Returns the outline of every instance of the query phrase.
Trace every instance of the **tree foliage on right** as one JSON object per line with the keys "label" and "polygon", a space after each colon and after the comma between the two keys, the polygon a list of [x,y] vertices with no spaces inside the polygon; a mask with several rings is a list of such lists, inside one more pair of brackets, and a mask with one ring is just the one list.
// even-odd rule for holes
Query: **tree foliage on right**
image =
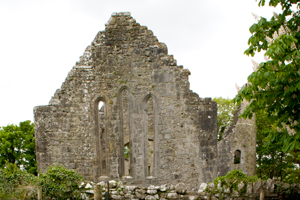
{"label": "tree foliage on right", "polygon": [[[269,5],[275,7],[280,4],[282,12],[278,14],[274,13],[274,16],[269,20],[262,17],[257,17],[258,21],[250,27],[251,36],[248,41],[249,47],[244,53],[252,56],[257,52],[265,50],[265,57],[266,61],[259,64],[254,63],[255,70],[248,78],[248,82],[239,92],[234,101],[239,102],[245,100],[251,103],[246,108],[242,115],[244,117],[252,117],[253,113],[264,111],[269,119],[275,124],[276,130],[267,135],[265,142],[268,145],[276,143],[281,146],[283,152],[300,148],[300,85],[300,13],[299,9],[300,5],[300,0],[270,0]],[[265,0],[259,0],[258,6],[265,6]]]}

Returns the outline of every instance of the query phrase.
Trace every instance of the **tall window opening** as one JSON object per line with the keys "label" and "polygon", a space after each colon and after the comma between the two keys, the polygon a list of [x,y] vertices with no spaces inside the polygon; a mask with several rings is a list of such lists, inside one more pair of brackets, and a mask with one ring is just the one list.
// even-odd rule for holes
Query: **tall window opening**
{"label": "tall window opening", "polygon": [[106,148],[107,150],[105,139],[106,141],[106,129],[105,125],[106,115],[105,102],[101,101],[99,101],[98,106],[98,125],[100,145],[100,161],[101,171],[101,175],[107,175],[107,170],[106,163],[107,165],[106,156],[107,155]]}
{"label": "tall window opening", "polygon": [[124,145],[124,154],[125,160],[124,158],[125,166],[125,176],[130,176],[130,148],[129,143],[128,143]]}
{"label": "tall window opening", "polygon": [[129,107],[128,94],[128,90],[126,89],[125,88],[122,92],[122,115],[122,124],[123,136],[124,154],[124,175],[126,176],[130,176],[130,164],[131,166],[130,159],[130,124]]}
{"label": "tall window opening", "polygon": [[240,150],[236,150],[234,154],[234,164],[240,164],[241,162],[241,151]]}
{"label": "tall window opening", "polygon": [[153,176],[153,172],[154,166],[153,167],[154,159],[154,142],[153,144],[155,130],[154,127],[154,119],[155,121],[154,112],[154,102],[152,97],[150,97],[147,101],[147,143],[148,141],[147,148],[147,176]]}

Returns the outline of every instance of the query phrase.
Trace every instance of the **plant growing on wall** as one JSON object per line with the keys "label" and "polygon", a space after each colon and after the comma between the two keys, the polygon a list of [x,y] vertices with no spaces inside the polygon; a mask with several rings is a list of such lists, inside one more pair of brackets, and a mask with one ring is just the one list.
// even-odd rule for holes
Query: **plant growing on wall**
{"label": "plant growing on wall", "polygon": [[[208,187],[207,186],[206,191],[212,194],[215,194],[224,192],[228,192],[233,193],[234,191],[238,191],[241,195],[242,194],[246,193],[247,184],[250,183],[252,183],[258,180],[259,179],[255,176],[249,176],[245,175],[242,171],[238,170],[234,170],[229,172],[224,176],[217,177],[213,182],[212,181],[214,187]],[[239,188],[239,185],[242,181],[243,184],[241,188]],[[210,185],[211,183],[207,184]]]}

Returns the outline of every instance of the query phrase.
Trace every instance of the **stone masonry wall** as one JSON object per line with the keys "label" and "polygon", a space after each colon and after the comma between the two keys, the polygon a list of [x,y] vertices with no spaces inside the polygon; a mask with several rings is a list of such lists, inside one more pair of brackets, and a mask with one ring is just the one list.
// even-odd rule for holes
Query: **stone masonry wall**
{"label": "stone masonry wall", "polygon": [[[199,183],[212,181],[217,174],[217,105],[209,98],[201,98],[190,90],[188,78],[190,72],[181,66],[177,66],[176,61],[168,52],[166,45],[158,41],[151,31],[137,23],[128,13],[114,13],[106,25],[105,31],[100,31],[68,75],[61,88],[57,90],[47,106],[34,107],[36,143],[38,170],[45,172],[47,166],[59,163],[82,174],[86,179],[96,181],[113,179],[118,180],[125,179],[128,184],[137,184],[146,185],[185,182],[191,191],[196,191]],[[128,162],[124,155],[124,147],[128,142],[130,150],[130,155]],[[99,102],[103,102],[103,110],[99,110]]]}
{"label": "stone masonry wall", "polygon": [[[218,142],[218,162],[223,164],[218,166],[218,176],[224,176],[227,172],[232,170],[239,169],[249,176],[255,175],[256,151],[256,130],[255,119],[254,115],[251,119],[238,118],[245,108],[246,104],[245,102],[241,103],[242,104],[235,109],[233,121],[227,129],[225,130],[224,135],[222,140]],[[240,151],[240,157],[238,160],[238,155]]]}

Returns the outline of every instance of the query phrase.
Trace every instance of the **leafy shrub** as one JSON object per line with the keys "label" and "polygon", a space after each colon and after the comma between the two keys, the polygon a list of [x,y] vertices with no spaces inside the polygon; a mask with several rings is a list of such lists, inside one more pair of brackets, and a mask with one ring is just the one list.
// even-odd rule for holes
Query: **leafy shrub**
{"label": "leafy shrub", "polygon": [[221,184],[222,188],[226,187],[230,189],[230,192],[233,192],[233,190],[238,191],[238,184],[242,182],[244,183],[244,187],[238,192],[242,193],[246,193],[247,185],[248,183],[252,183],[257,181],[258,180],[257,176],[249,176],[245,175],[242,171],[238,170],[234,170],[229,172],[224,176],[217,177],[213,182],[215,186],[215,189],[212,190],[208,188],[205,190],[213,194],[217,193],[221,193],[225,191],[223,190],[219,190],[217,187],[218,183],[221,182]]}
{"label": "leafy shrub", "polygon": [[35,176],[25,171],[20,170],[16,164],[8,163],[7,162],[3,169],[0,169],[0,199],[36,199],[37,195],[37,190],[36,190],[38,183],[38,178]]}
{"label": "leafy shrub", "polygon": [[48,169],[47,173],[43,174],[40,175],[40,185],[42,188],[43,193],[43,197],[47,199],[51,199],[54,198],[62,200],[70,199],[71,200],[78,199],[82,199],[81,196],[81,192],[83,192],[84,188],[80,188],[80,184],[85,179],[73,170],[69,170],[65,169],[65,167],[57,165],[53,166],[48,167]]}

